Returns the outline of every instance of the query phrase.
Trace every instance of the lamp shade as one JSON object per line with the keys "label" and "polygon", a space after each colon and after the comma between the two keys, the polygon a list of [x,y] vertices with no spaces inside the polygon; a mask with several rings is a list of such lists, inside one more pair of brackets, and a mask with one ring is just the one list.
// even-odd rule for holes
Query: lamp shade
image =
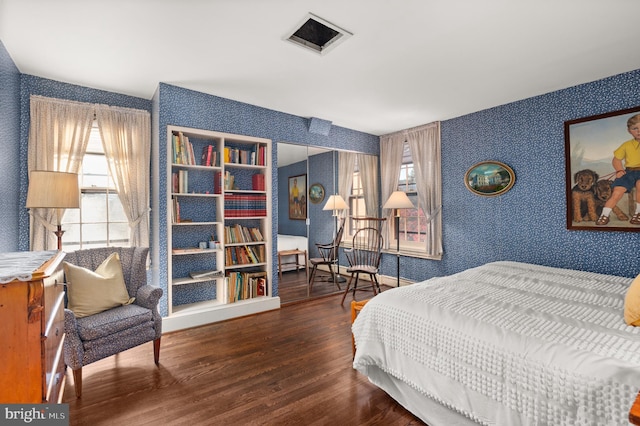
{"label": "lamp shade", "polygon": [[394,191],[384,205],[383,208],[386,209],[401,209],[414,208],[414,206],[404,191]]}
{"label": "lamp shade", "polygon": [[343,210],[348,209],[348,207],[346,203],[342,197],[341,196],[336,194],[337,195],[332,195],[328,198],[327,202],[323,208],[323,210]]}
{"label": "lamp shade", "polygon": [[29,184],[26,205],[27,208],[56,208],[60,209],[71,208],[79,208],[80,203],[78,180],[78,175],[73,173],[33,170],[29,175]]}

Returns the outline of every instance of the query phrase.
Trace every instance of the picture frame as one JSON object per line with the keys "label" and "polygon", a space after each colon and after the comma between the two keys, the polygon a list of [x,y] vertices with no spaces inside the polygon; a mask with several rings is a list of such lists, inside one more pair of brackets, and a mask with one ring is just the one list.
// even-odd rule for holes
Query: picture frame
{"label": "picture frame", "polygon": [[296,220],[306,220],[307,216],[307,205],[306,200],[307,186],[306,182],[307,176],[306,174],[288,177],[288,203],[289,219]]}
{"label": "picture frame", "polygon": [[503,163],[496,161],[483,161],[473,165],[467,170],[464,180],[466,186],[469,191],[477,195],[488,197],[494,197],[505,193],[511,189],[515,183],[515,173],[510,167]]}
{"label": "picture frame", "polygon": [[[640,114],[640,106],[619,110],[572,120],[564,121],[566,186],[566,227],[570,230],[639,232],[640,225],[632,225],[629,220],[635,211],[635,190],[625,193],[613,208],[606,225],[597,225],[596,221],[601,214],[605,203],[611,197],[613,182],[617,176],[613,165],[614,151],[620,147],[623,143],[634,139],[627,129],[627,122],[631,117]],[[624,159],[621,163],[626,167]]]}
{"label": "picture frame", "polygon": [[319,183],[315,183],[310,186],[308,195],[309,197],[309,201],[314,204],[316,204],[320,203],[324,200],[325,196],[325,190],[322,184]]}

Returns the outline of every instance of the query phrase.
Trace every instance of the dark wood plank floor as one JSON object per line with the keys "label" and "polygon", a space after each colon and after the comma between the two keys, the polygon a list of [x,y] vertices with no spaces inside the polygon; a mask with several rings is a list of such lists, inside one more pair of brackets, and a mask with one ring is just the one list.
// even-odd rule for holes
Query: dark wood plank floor
{"label": "dark wood plank floor", "polygon": [[[281,305],[323,297],[336,294],[343,294],[346,288],[347,282],[341,282],[339,287],[330,280],[331,276],[329,272],[320,270],[316,273],[316,277],[310,291],[308,291],[308,282],[303,269],[298,271],[287,271],[283,273],[278,285],[278,294],[281,300]],[[372,296],[372,289],[370,281],[361,278],[358,286],[357,299],[368,298]],[[353,298],[349,294],[345,300],[345,305]],[[382,286],[383,290],[390,287]],[[349,277],[342,277],[347,279]]]}
{"label": "dark wood plank floor", "polygon": [[420,421],[352,368],[349,296],[343,308],[340,304],[341,294],[301,303],[291,304],[278,310],[163,335],[159,368],[154,365],[152,343],[146,344],[87,366],[83,370],[83,397],[75,399],[72,374],[68,370],[64,401],[69,404],[71,425],[367,425],[420,425]]}

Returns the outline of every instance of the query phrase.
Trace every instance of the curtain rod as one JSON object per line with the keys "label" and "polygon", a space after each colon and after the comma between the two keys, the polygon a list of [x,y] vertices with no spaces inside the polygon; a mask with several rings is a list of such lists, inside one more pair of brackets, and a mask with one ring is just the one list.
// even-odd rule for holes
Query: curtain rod
{"label": "curtain rod", "polygon": [[410,128],[390,133],[382,135],[379,136],[382,137],[387,137],[395,135],[404,134],[408,134],[406,133],[413,132],[423,130],[425,130],[434,126],[435,126],[439,127],[440,123],[439,121],[435,121],[435,122],[430,123]]}

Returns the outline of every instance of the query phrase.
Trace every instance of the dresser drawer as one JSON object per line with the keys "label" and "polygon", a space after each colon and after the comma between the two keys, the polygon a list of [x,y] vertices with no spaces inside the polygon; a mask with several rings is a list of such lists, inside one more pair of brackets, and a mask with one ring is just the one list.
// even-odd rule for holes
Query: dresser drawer
{"label": "dresser drawer", "polygon": [[45,386],[44,393],[46,402],[57,402],[59,392],[62,382],[64,374],[63,344],[64,340],[64,292],[60,291],[52,292],[45,291],[47,296],[56,295],[55,299],[46,298],[45,306],[49,305],[50,309],[45,309],[50,315],[46,320],[44,344],[45,348],[43,363],[44,361]]}

